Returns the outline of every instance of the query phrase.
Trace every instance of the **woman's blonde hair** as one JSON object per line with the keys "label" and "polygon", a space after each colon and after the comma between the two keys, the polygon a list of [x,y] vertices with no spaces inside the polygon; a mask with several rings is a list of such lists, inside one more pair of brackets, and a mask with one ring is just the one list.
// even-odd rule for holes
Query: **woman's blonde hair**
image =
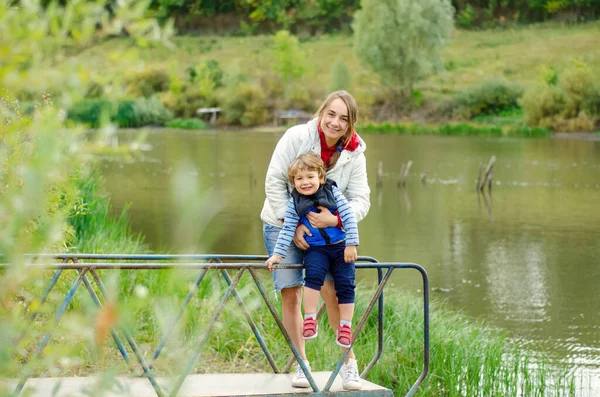
{"label": "woman's blonde hair", "polygon": [[325,165],[320,156],[313,153],[307,153],[299,156],[291,163],[288,169],[288,178],[291,184],[294,185],[294,179],[297,174],[301,171],[316,171],[318,174],[320,180],[323,181],[326,174]]}
{"label": "woman's blonde hair", "polygon": [[[340,90],[331,93],[321,105],[313,117],[317,119],[318,126],[320,125],[322,117],[328,109],[331,103],[336,99],[341,99],[346,105],[348,112],[348,127],[343,136],[338,141],[335,145],[341,149],[349,143],[351,138],[355,131],[355,126],[358,116],[358,106],[353,96],[344,90]],[[326,170],[330,170],[336,163],[341,153],[341,150],[336,150],[329,160],[326,166]]]}

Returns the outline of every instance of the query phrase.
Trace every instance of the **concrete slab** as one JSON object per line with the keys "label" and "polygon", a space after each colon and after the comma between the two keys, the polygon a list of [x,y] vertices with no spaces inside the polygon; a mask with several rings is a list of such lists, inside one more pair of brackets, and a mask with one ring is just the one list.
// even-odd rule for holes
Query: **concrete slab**
{"label": "concrete slab", "polygon": [[[234,396],[238,397],[263,396],[270,396],[315,395],[312,389],[292,388],[291,383],[294,374],[273,374],[262,373],[258,374],[192,374],[187,377],[178,394],[179,397],[209,397]],[[69,377],[67,378],[32,378],[28,379],[21,395],[32,397],[87,397],[91,396],[122,397],[156,397],[156,393],[147,378],[135,378],[119,377],[108,380],[97,377]],[[372,396],[393,397],[393,391],[364,380],[362,391],[354,392],[342,390],[341,377],[337,376],[329,394],[322,393],[316,394],[322,396],[338,395],[345,397],[363,397]],[[323,388],[332,372],[316,372],[312,373],[319,388]],[[165,395],[170,395],[171,385],[175,379],[158,377],[157,380]],[[3,380],[2,386],[14,385],[12,389],[16,386],[16,381],[10,380]]]}

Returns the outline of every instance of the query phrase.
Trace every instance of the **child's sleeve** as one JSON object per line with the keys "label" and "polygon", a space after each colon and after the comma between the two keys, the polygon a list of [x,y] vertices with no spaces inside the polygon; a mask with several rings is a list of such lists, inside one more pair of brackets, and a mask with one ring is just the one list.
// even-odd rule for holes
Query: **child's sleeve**
{"label": "child's sleeve", "polygon": [[299,218],[295,210],[293,198],[289,198],[288,205],[284,217],[284,222],[283,227],[279,234],[273,253],[280,255],[283,259],[285,256],[288,248],[292,242],[298,224]]}
{"label": "child's sleeve", "polygon": [[346,245],[359,245],[359,238],[356,218],[353,210],[348,201],[338,188],[334,185],[332,189],[338,210],[346,235]]}

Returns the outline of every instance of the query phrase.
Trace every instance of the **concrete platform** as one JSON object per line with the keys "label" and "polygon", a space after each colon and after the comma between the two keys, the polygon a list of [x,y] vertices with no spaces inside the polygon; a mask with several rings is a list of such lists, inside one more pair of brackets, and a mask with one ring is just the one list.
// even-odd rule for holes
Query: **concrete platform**
{"label": "concrete platform", "polygon": [[[311,388],[305,389],[291,387],[292,374],[273,374],[261,373],[259,374],[193,374],[188,376],[178,393],[178,397],[257,396],[290,396],[300,394],[326,396],[338,395],[344,397],[381,397],[393,397],[392,391],[367,381],[362,381],[363,386],[361,391],[346,391],[342,388],[340,375],[338,375],[329,393],[314,393]],[[32,397],[87,397],[91,396],[122,397],[153,397],[157,396],[149,381],[145,378],[136,378],[118,377],[109,381],[96,377],[70,377],[66,378],[29,378],[26,383],[21,395]],[[314,372],[313,376],[319,388],[323,389],[332,372]],[[174,379],[160,378],[156,378],[161,387],[164,394],[168,396],[171,389],[169,385]],[[18,384],[15,380],[0,380],[0,386],[9,386],[8,392]]]}

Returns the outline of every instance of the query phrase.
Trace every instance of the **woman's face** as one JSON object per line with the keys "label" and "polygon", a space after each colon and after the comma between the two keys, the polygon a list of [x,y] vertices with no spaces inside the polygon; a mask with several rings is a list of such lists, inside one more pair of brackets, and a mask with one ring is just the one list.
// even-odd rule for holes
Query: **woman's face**
{"label": "woman's face", "polygon": [[340,138],[344,135],[349,127],[349,118],[347,106],[342,99],[336,98],[330,103],[329,107],[325,109],[320,122],[320,126],[324,134],[328,146],[332,146],[336,144]]}

